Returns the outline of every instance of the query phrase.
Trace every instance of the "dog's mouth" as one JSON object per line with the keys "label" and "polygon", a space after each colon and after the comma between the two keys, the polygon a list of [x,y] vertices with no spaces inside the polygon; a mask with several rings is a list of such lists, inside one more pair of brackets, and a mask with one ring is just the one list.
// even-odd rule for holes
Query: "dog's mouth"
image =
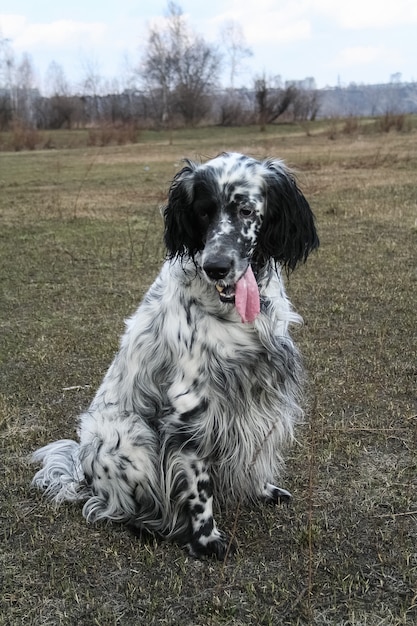
{"label": "dog's mouth", "polygon": [[226,303],[233,304],[235,303],[235,299],[236,285],[223,285],[219,283],[216,283],[215,287],[219,295],[221,302]]}
{"label": "dog's mouth", "polygon": [[253,322],[260,311],[260,299],[258,286],[254,274],[250,265],[235,285],[226,285],[221,282],[214,284],[218,293],[220,301],[227,304],[235,304],[237,310],[241,318],[242,322]]}

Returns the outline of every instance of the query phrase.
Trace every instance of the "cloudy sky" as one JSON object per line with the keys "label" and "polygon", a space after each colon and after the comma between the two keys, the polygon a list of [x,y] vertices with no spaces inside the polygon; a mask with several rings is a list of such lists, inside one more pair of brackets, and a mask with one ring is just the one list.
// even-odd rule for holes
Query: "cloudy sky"
{"label": "cloudy sky", "polygon": [[[235,83],[251,85],[253,76],[264,72],[268,76],[281,75],[284,80],[302,79],[308,76],[314,77],[318,86],[357,83],[387,83],[392,75],[400,73],[403,81],[417,81],[417,0],[395,0],[390,2],[382,0],[177,0],[194,31],[204,36],[207,41],[217,42],[222,27],[229,19],[240,24],[253,55],[246,63],[246,70]],[[126,71],[126,59],[137,65],[143,51],[148,26],[166,13],[167,0],[120,0],[113,2],[94,0],[0,0],[0,37],[9,39],[17,59],[28,53],[37,72],[39,86],[43,88],[48,66],[53,61],[61,65],[69,82],[77,84],[85,73],[86,64],[93,64],[103,77],[111,80]]]}

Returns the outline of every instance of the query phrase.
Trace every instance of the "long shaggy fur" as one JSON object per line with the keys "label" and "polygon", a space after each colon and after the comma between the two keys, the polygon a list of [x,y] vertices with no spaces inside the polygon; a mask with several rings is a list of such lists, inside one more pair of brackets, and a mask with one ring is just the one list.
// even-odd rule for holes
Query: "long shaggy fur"
{"label": "long shaggy fur", "polygon": [[[194,556],[213,555],[223,559],[230,540],[217,527],[213,517],[213,497],[220,505],[226,501],[278,501],[291,495],[273,484],[282,469],[282,450],[293,434],[294,425],[301,415],[300,400],[302,370],[299,354],[290,336],[289,325],[300,321],[285,293],[281,269],[292,270],[319,244],[312,213],[294,178],[282,162],[275,160],[260,161],[241,155],[227,152],[204,164],[188,162],[173,180],[164,214],[168,258],[135,314],[127,322],[120,348],[88,410],[79,419],[78,442],[62,439],[36,451],[32,459],[43,464],[32,482],[54,500],[85,500],[83,515],[90,521],[105,519],[123,521],[133,529],[175,539]],[[242,321],[234,301],[239,280],[250,269],[255,277],[260,299],[260,314],[247,324]]]}

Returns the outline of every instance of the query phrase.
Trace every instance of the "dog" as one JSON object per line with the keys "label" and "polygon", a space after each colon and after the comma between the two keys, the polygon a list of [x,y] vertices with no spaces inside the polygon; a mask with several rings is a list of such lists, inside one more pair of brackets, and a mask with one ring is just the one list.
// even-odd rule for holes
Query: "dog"
{"label": "dog", "polygon": [[319,246],[314,215],[293,174],[282,161],[271,159],[262,161],[238,153],[223,153],[202,164],[188,160],[172,181],[164,213],[166,258],[160,273],[134,315],[127,321],[120,347],[89,409],[79,417],[78,441],[60,440],[35,451],[33,461],[43,463],[32,482],[56,502],[84,499],[83,514],[88,521],[116,520],[127,524],[134,532],[172,539],[196,558],[211,556],[224,560],[233,542],[216,524],[213,515],[213,500],[218,507],[226,503],[277,502],[290,499],[290,492],[273,484],[283,470],[283,448],[292,438],[294,426],[303,414],[300,404],[304,376],[300,355],[289,334],[289,324],[301,322],[286,294],[283,278]]}

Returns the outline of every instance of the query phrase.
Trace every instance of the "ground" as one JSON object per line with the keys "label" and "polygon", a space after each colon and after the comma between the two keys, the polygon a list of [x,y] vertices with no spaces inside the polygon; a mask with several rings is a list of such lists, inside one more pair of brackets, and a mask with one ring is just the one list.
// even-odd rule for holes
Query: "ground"
{"label": "ground", "polygon": [[[372,131],[371,120],[348,133],[333,122],[306,126],[270,127],[265,134],[252,129],[218,129],[141,134],[138,144],[0,154],[1,287],[0,380],[1,494],[0,625],[48,625],[179,624],[183,626],[289,624],[392,626],[417,623],[417,412],[416,403],[417,163],[416,132],[411,125],[405,133]],[[169,183],[185,157],[210,157],[223,150],[238,150],[260,157],[280,157],[297,170],[299,183],[316,214],[322,248],[288,279],[288,292],[305,325],[294,330],[309,373],[305,402],[306,421],[298,427],[296,444],[287,452],[287,469],[282,483],[295,496],[289,507],[226,510],[216,513],[221,526],[236,536],[237,552],[223,563],[192,560],[175,545],[153,541],[142,543],[117,524],[86,525],[79,505],[69,504],[56,508],[29,487],[34,471],[28,459],[34,448],[58,438],[75,436],[76,415],[88,405],[117,348],[124,318],[132,312],[156,274],[164,255],[160,211]]]}

